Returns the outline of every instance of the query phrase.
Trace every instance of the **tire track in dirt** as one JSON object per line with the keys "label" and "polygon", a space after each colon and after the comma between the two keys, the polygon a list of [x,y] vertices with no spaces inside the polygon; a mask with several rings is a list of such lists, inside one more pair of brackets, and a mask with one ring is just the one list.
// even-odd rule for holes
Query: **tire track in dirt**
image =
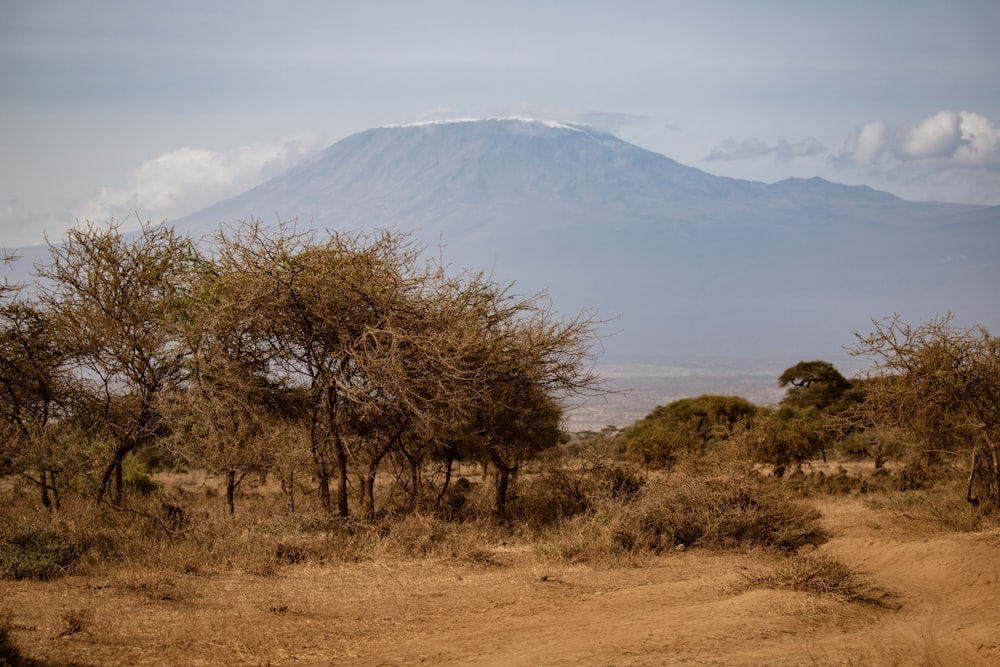
{"label": "tire track in dirt", "polygon": [[948,534],[913,540],[880,539],[876,536],[836,538],[823,548],[880,584],[897,592],[902,606],[899,612],[884,621],[891,635],[910,639],[922,647],[925,664],[944,667],[955,665],[1000,665],[1000,640],[996,632],[1000,625],[1000,537],[974,534]]}

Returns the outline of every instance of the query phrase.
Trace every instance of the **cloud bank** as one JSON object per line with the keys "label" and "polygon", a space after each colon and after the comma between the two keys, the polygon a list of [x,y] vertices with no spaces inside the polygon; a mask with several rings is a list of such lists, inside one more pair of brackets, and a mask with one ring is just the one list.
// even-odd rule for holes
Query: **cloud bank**
{"label": "cloud bank", "polygon": [[296,135],[273,142],[241,147],[226,152],[216,152],[206,149],[183,147],[160,155],[144,162],[124,176],[124,184],[103,187],[95,198],[79,211],[76,217],[100,222],[113,218],[121,220],[135,213],[144,218],[156,221],[178,217],[240,193],[295,165],[318,148],[318,138],[312,135]]}
{"label": "cloud bank", "polygon": [[801,158],[828,155],[828,151],[818,140],[811,138],[799,141],[780,140],[773,143],[769,143],[756,138],[743,140],[738,142],[730,138],[715,148],[704,158],[708,161],[729,161],[753,159],[761,157],[773,156],[777,161],[786,162]]}
{"label": "cloud bank", "polygon": [[842,150],[837,156],[838,160],[859,165],[872,165],[880,162],[919,163],[951,168],[972,167],[1000,170],[1000,130],[986,117],[977,113],[965,111],[958,112],[943,110],[923,120],[892,127],[880,120],[869,122],[846,139]]}
{"label": "cloud bank", "polygon": [[943,110],[923,119],[895,124],[882,119],[876,119],[865,123],[845,138],[839,150],[831,150],[816,139],[767,141],[757,138],[738,140],[728,138],[710,151],[703,159],[710,162],[733,162],[770,158],[777,162],[788,162],[804,158],[823,157],[840,170],[863,168],[869,176],[905,185],[924,193],[927,198],[935,198],[936,191],[957,188],[964,189],[969,202],[1000,203],[1000,129],[987,117],[976,112]]}

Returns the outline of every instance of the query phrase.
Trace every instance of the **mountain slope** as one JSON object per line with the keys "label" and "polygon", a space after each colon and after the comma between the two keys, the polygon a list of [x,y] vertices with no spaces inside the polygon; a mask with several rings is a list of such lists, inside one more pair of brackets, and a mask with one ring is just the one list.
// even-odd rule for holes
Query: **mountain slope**
{"label": "mountain slope", "polygon": [[843,348],[853,343],[852,331],[868,331],[871,319],[897,312],[914,323],[951,309],[963,324],[979,323],[1000,330],[1000,261],[1000,207],[908,202],[882,192],[815,179],[791,179],[771,184],[716,177],[582,125],[496,118],[376,128],[346,138],[305,163],[241,195],[172,222],[181,230],[198,236],[251,216],[267,223],[295,218],[320,228],[394,228],[409,232],[454,269],[487,270],[526,294],[547,288],[561,313],[596,307],[601,317],[620,317],[607,325],[605,345],[609,357],[766,358],[789,364],[804,358],[846,359]]}

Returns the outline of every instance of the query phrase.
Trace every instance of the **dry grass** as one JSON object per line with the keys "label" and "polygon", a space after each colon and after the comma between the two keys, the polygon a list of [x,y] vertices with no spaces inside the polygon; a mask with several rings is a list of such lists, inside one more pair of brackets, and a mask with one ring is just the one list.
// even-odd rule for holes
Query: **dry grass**
{"label": "dry grass", "polygon": [[[504,521],[497,521],[490,511],[491,489],[485,484],[471,486],[459,520],[433,512],[385,513],[374,521],[346,521],[312,510],[289,512],[277,488],[251,488],[239,497],[237,514],[229,515],[211,479],[180,476],[162,478],[159,494],[131,497],[126,510],[117,510],[80,498],[67,498],[58,514],[48,514],[33,499],[12,490],[0,511],[0,517],[42,546],[16,561],[23,568],[35,564],[54,575],[72,573],[94,576],[138,562],[150,570],[190,574],[238,571],[260,576],[273,576],[288,566],[441,558],[488,562],[495,545],[520,545],[537,551],[539,557],[570,561],[629,562],[677,548],[728,549],[751,545],[791,549],[823,540],[816,511],[791,498],[782,488],[747,469],[678,472],[646,482],[634,472],[616,468],[598,470],[591,481],[571,498],[549,482],[551,471],[543,471],[521,480]],[[14,542],[5,536],[2,546],[13,548]]]}
{"label": "dry grass", "polygon": [[[693,661],[732,660],[732,665],[771,662],[802,642],[814,642],[812,652],[843,663],[843,632],[865,633],[894,610],[880,590],[842,561],[801,547],[825,539],[818,514],[777,481],[721,461],[655,476],[624,494],[618,472],[585,488],[585,495],[567,502],[543,483],[544,469],[521,478],[506,522],[489,514],[489,485],[473,485],[458,521],[428,512],[382,516],[375,522],[342,522],[301,502],[297,512],[288,512],[278,490],[264,486],[243,490],[233,517],[208,479],[168,478],[159,496],[129,498],[130,511],[117,511],[69,498],[54,516],[34,506],[38,499],[9,491],[0,504],[0,523],[55,532],[81,548],[80,557],[55,580],[0,581],[8,621],[0,624],[0,644],[11,664],[123,664],[392,664],[431,661],[441,664],[467,664],[469,655],[481,656],[483,664],[561,660],[563,664],[627,664],[634,649],[637,664],[687,656]],[[913,638],[901,629],[899,643],[883,649],[879,640],[867,644],[878,658],[897,653]],[[878,524],[892,513],[852,498],[845,509],[878,513]],[[163,502],[183,511],[171,519]],[[826,505],[848,500],[829,495]]]}
{"label": "dry grass", "polygon": [[806,554],[794,553],[781,560],[776,567],[763,572],[744,575],[741,582],[734,587],[734,592],[760,588],[797,591],[830,597],[842,602],[888,605],[889,594],[866,580],[837,558],[817,552]]}
{"label": "dry grass", "polygon": [[816,510],[794,498],[779,485],[750,472],[725,476],[707,476],[685,471],[679,471],[651,480],[634,500],[610,500],[600,504],[593,511],[573,517],[562,524],[541,546],[545,553],[574,562],[642,562],[645,557],[692,548],[705,548],[719,550],[759,547],[789,550],[820,543],[826,539]]}

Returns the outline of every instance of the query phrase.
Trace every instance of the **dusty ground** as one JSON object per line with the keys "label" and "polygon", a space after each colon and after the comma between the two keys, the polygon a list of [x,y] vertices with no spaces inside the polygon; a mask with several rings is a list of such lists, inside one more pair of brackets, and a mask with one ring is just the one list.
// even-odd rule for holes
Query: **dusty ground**
{"label": "dusty ground", "polygon": [[429,561],[325,567],[294,566],[273,576],[155,573],[136,565],[101,579],[72,577],[48,583],[2,582],[0,604],[12,614],[14,640],[28,657],[92,665],[392,665],[396,664],[521,665],[1000,665],[1000,535],[931,533],[868,508],[855,498],[818,501],[833,539],[823,547],[891,593],[884,606],[845,602],[798,592],[763,590],[735,591],[742,574],[771,568],[773,556],[754,554],[714,554],[696,551],[672,554],[643,567],[615,569],[547,565],[527,550],[500,546],[481,562]]}

